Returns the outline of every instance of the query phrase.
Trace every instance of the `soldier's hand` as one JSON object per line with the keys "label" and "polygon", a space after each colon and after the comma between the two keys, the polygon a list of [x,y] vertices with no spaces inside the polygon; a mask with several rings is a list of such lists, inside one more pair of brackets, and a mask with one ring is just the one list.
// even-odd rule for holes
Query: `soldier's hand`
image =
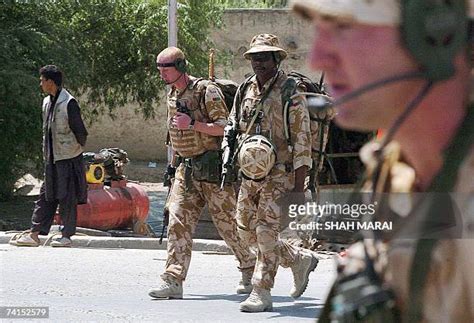
{"label": "soldier's hand", "polygon": [[291,196],[292,197],[291,200],[292,204],[300,205],[304,205],[306,202],[305,192],[304,189],[302,191],[298,190],[293,190]]}
{"label": "soldier's hand", "polygon": [[177,111],[174,117],[173,116],[172,125],[173,127],[178,129],[181,130],[187,130],[192,120],[190,116],[184,113],[178,112]]}

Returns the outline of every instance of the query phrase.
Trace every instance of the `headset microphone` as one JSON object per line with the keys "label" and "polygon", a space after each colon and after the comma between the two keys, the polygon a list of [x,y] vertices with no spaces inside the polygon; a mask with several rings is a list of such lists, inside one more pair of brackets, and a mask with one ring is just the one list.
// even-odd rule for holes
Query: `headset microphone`
{"label": "headset microphone", "polygon": [[408,115],[432,87],[432,83],[449,79],[455,72],[453,61],[455,56],[466,43],[472,40],[472,22],[467,17],[465,0],[401,0],[401,33],[405,46],[422,67],[420,71],[404,73],[390,77],[371,83],[344,96],[332,103],[316,94],[316,99],[314,93],[304,93],[307,97],[308,108],[311,113],[318,113],[351,100],[367,92],[391,83],[412,79],[423,78],[427,80],[425,87],[420,91],[418,96],[408,105],[402,119],[407,119],[404,115]]}
{"label": "headset microphone", "polygon": [[370,83],[343,96],[336,101],[332,101],[326,96],[318,94],[312,93],[308,93],[304,92],[295,94],[292,98],[294,98],[303,95],[307,95],[307,103],[310,114],[315,115],[326,110],[334,107],[344,103],[353,99],[365,93],[387,85],[393,83],[414,79],[421,79],[425,77],[423,72],[416,71],[414,72],[402,73]]}
{"label": "headset microphone", "polygon": [[[307,104],[310,115],[315,115],[342,104],[368,92],[387,85],[393,83],[414,79],[426,79],[424,72],[415,71],[396,75],[377,81],[368,84],[344,96],[333,102],[329,97],[323,95],[312,93],[299,93],[293,96],[292,98],[303,95],[306,95],[307,99]],[[384,147],[393,137],[401,125],[414,110],[428,93],[432,89],[433,81],[428,80],[414,99],[410,101],[404,111],[393,124],[388,131],[381,146]]]}
{"label": "headset microphone", "polygon": [[166,85],[171,85],[178,81],[183,75],[184,77],[184,73],[181,73],[180,76],[178,76],[175,80],[170,82],[164,81]]}

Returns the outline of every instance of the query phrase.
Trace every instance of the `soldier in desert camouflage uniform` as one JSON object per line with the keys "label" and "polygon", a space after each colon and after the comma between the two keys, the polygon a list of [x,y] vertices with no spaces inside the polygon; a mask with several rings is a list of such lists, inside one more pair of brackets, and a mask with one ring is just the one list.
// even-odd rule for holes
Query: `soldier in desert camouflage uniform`
{"label": "soldier in desert camouflage uniform", "polygon": [[[157,63],[161,78],[172,87],[167,98],[168,116],[167,120],[171,144],[175,153],[174,164],[178,164],[169,202],[170,217],[168,229],[168,256],[164,272],[161,276],[162,285],[149,291],[149,296],[157,298],[183,298],[182,281],[186,278],[191,258],[192,244],[192,236],[204,206],[208,205],[209,212],[219,233],[237,257],[241,273],[252,272],[255,264],[255,257],[238,238],[235,220],[233,216],[236,200],[235,193],[231,185],[226,185],[222,191],[219,186],[220,156],[218,152],[228,114],[221,91],[215,84],[208,81],[202,81],[186,73],[186,63],[183,52],[175,47],[168,47],[157,56]],[[252,286],[240,284],[237,293],[250,293]]]}
{"label": "soldier in desert camouflage uniform", "polygon": [[[474,100],[469,85],[473,79],[472,63],[474,0],[436,1],[360,0],[294,0],[293,9],[302,16],[311,20],[317,33],[313,41],[310,62],[312,69],[324,70],[336,104],[336,123],[344,128],[361,131],[387,130],[382,142],[370,142],[361,149],[360,156],[366,167],[365,189],[373,193],[372,199],[379,204],[372,220],[390,220],[394,229],[387,232],[363,232],[363,238],[349,248],[345,257],[338,259],[338,277],[330,293],[318,322],[474,322],[474,316],[474,193]],[[442,42],[433,41],[432,34]]]}
{"label": "soldier in desert camouflage uniform", "polygon": [[[245,85],[241,85],[241,99],[235,101],[231,114],[230,122],[236,124],[240,137],[239,166],[244,176],[240,189],[237,205],[237,220],[240,236],[247,241],[257,240],[257,263],[252,279],[253,290],[248,299],[241,303],[240,310],[248,312],[258,312],[272,310],[270,290],[273,286],[278,266],[290,267],[293,271],[295,283],[290,295],[297,299],[304,291],[308,282],[308,276],[316,267],[318,260],[312,252],[293,246],[279,239],[280,225],[282,214],[280,201],[288,192],[298,192],[302,194],[307,171],[311,166],[311,139],[308,110],[298,101],[290,107],[289,118],[293,150],[289,150],[284,134],[283,108],[281,90],[287,78],[286,74],[279,68],[279,64],[288,54],[279,47],[278,37],[268,34],[262,34],[254,37],[244,57],[250,60],[255,74]],[[252,157],[252,150],[266,147],[274,152],[276,156],[270,157],[261,152]],[[247,145],[245,140],[255,134],[259,134],[265,138],[258,137],[253,148],[252,138]],[[268,168],[268,174],[262,178],[257,178],[262,168]],[[268,158],[274,158],[274,163],[268,164]]]}

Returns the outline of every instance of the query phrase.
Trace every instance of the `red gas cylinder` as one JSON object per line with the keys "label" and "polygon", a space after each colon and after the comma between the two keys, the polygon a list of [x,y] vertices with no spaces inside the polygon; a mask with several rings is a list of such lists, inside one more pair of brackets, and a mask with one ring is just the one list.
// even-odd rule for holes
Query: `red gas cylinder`
{"label": "red gas cylinder", "polygon": [[102,184],[88,184],[88,197],[87,204],[78,205],[77,226],[82,227],[103,230],[131,228],[136,221],[145,222],[148,216],[149,208],[149,199],[145,191],[140,185],[122,180],[117,181],[112,181],[110,187]]}

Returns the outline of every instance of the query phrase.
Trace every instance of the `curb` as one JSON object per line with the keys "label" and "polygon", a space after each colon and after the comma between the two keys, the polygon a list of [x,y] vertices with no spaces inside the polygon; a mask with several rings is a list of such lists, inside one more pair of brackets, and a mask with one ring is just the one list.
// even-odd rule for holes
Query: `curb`
{"label": "curb", "polygon": [[[72,247],[91,248],[122,249],[143,249],[166,250],[167,246],[167,239],[163,239],[163,242],[160,246],[158,238],[145,238],[123,237],[108,237],[86,236],[74,236],[72,239],[73,243]],[[200,251],[215,252],[227,254],[232,254],[230,248],[226,245],[224,241],[217,240],[193,239],[193,251]],[[8,234],[5,232],[0,231],[0,244],[8,244],[11,238],[14,234]],[[41,243],[43,244],[49,237],[40,236]]]}

